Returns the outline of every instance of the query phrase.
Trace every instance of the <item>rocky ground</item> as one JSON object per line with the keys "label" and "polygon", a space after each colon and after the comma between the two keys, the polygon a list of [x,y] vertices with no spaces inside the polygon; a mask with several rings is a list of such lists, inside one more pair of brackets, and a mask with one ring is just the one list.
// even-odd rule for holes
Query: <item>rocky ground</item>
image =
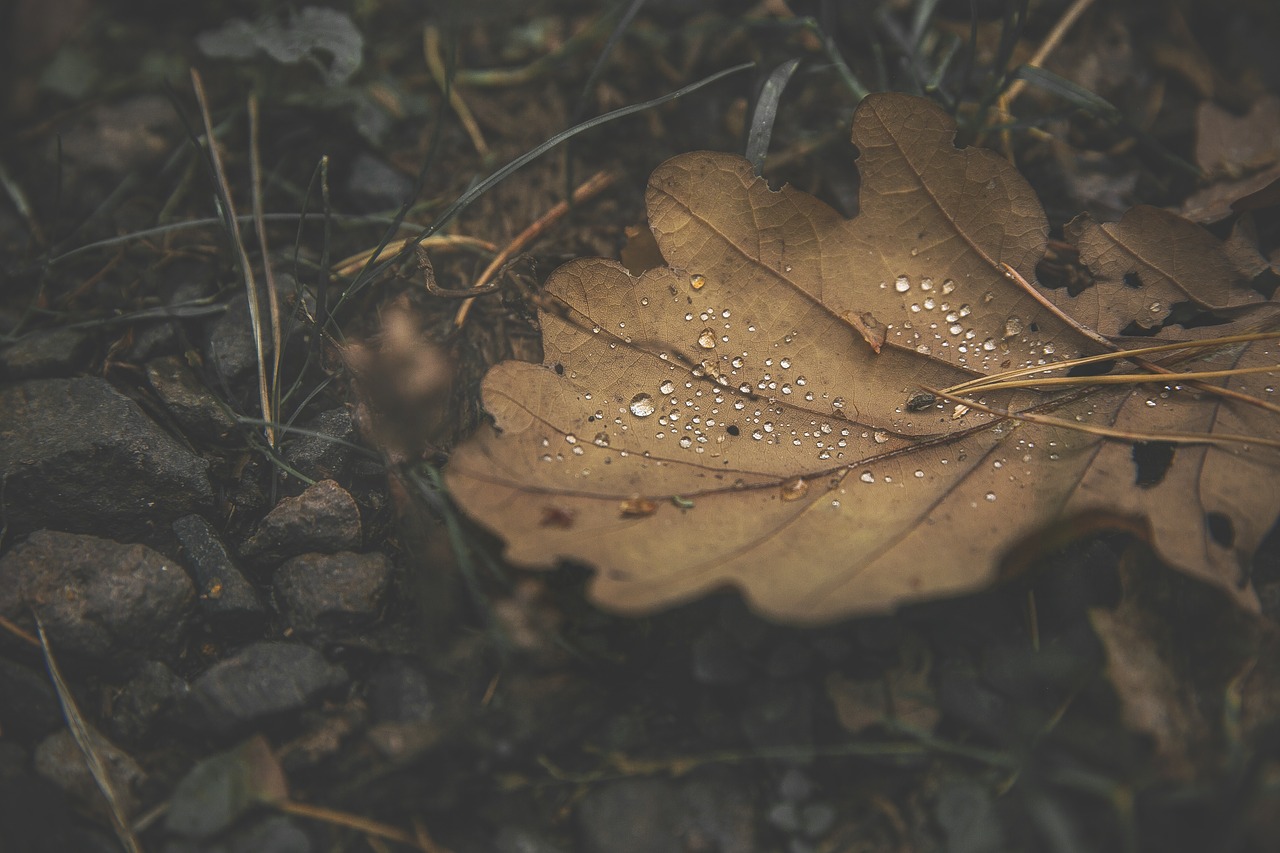
{"label": "rocky ground", "polygon": [[[569,176],[562,153],[546,157],[473,206],[449,230],[502,246],[598,168],[618,169],[617,184],[551,227],[527,269],[455,327],[457,303],[427,294],[413,265],[355,294],[324,266],[376,244],[406,194],[410,222],[427,222],[474,180],[573,123],[581,90],[617,17],[599,23],[593,4],[553,3],[517,15],[481,5],[436,22],[408,4],[370,3],[350,20],[365,34],[364,68],[336,84],[344,30],[326,31],[324,74],[260,54],[230,58],[198,40],[242,11],[219,2],[191,12],[69,2],[15,4],[3,144],[0,437],[0,851],[249,851],[396,850],[514,853],[941,851],[1267,850],[1280,838],[1280,759],[1271,621],[1280,607],[1280,564],[1272,536],[1254,565],[1265,617],[1254,622],[1196,583],[1169,574],[1136,541],[1116,533],[1075,540],[995,591],[817,629],[763,622],[729,592],[647,618],[618,618],[585,603],[583,568],[531,575],[501,563],[501,546],[455,511],[438,477],[451,446],[479,422],[478,377],[493,360],[538,354],[530,292],[564,258],[618,253],[641,220],[646,173],[668,154],[697,147],[739,150],[749,84],[709,90],[576,142]],[[380,219],[273,225],[268,249],[284,311],[277,438],[264,435],[251,311],[232,245],[216,224],[152,234],[147,228],[216,215],[213,178],[185,131],[199,124],[185,66],[201,66],[242,214],[251,208],[244,92],[259,92],[268,211],[321,210],[309,182],[322,154],[332,157],[332,210]],[[743,18],[720,5],[651,3],[618,46],[589,104],[591,114],[654,97],[745,58],[768,69],[791,52],[825,56],[812,31],[782,26],[772,3]],[[1088,79],[1118,99],[1162,87],[1164,108],[1148,132],[1186,148],[1191,83],[1171,69],[1186,32],[1151,36],[1140,28],[1178,4],[1136,3],[1093,15],[1063,48],[1068,70],[1128,57]],[[1123,148],[1073,157],[1030,135],[1022,159],[1057,226],[1076,211],[1141,201],[1174,204],[1192,182]],[[842,141],[853,102],[836,74],[795,83],[774,144],[782,177],[853,213],[857,183]],[[462,68],[535,67],[528,79],[462,79],[484,149],[439,94],[423,27],[452,25]],[[860,21],[890,47],[910,4],[894,4],[889,25],[869,3],[834,14],[829,29],[861,52]],[[1098,628],[1122,601],[1139,613],[1125,628],[1158,638],[1162,661],[1121,662],[1117,634]],[[1201,33],[1207,45],[1275,21],[1245,2]],[[488,261],[460,249],[436,259],[443,287],[465,287]],[[1238,61],[1274,92],[1280,72],[1241,35]],[[1086,118],[1055,115],[1057,132],[1081,146],[1100,131]],[[1024,40],[1035,45],[1068,4],[1042,3]],[[984,38],[997,32],[999,9],[982,19]],[[968,35],[967,11],[943,23]],[[1222,58],[1219,75],[1245,74]]]}

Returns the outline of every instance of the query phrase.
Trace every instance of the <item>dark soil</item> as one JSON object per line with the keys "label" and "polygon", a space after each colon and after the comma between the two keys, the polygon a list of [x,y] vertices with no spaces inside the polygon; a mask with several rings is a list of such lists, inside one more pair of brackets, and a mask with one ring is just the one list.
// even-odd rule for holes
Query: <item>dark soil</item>
{"label": "dark soil", "polygon": [[[649,618],[617,618],[585,602],[583,567],[531,574],[503,564],[500,544],[453,509],[439,475],[452,448],[480,423],[479,377],[499,359],[538,359],[537,290],[556,265],[575,257],[636,251],[647,174],[668,156],[698,148],[742,152],[756,92],[773,67],[794,56],[805,60],[781,99],[765,173],[856,214],[858,182],[847,128],[858,99],[823,47],[824,36],[867,89],[930,90],[959,116],[962,140],[1008,150],[1040,194],[1055,232],[1080,211],[1110,220],[1136,202],[1176,207],[1193,191],[1194,108],[1209,97],[1239,112],[1280,85],[1280,18],[1271,2],[1187,3],[1165,0],[1094,4],[1055,52],[1051,68],[1118,106],[1127,120],[1114,124],[1034,89],[1018,102],[1006,144],[988,111],[1006,68],[1028,58],[1071,3],[1035,2],[1015,33],[1017,2],[942,2],[911,53],[912,3],[846,2],[647,2],[615,44],[608,40],[623,12],[580,2],[367,3],[326,15],[285,3],[249,29],[281,52],[284,28],[319,49],[292,63],[258,50],[222,57],[212,34],[256,5],[16,0],[8,9],[0,149],[0,468],[0,851],[122,850],[130,834],[145,851],[449,850],[506,853],[685,851],[1264,851],[1280,845],[1274,616],[1280,611],[1280,563],[1273,535],[1254,565],[1266,618],[1245,617],[1208,590],[1163,570],[1141,544],[1119,533],[1079,536],[993,591],[813,630],[769,625],[729,591]],[[468,289],[499,249],[601,169],[613,182],[550,225],[457,324],[459,301],[429,292],[412,255],[369,277],[343,259],[419,232],[474,183],[579,121],[663,95],[743,61],[755,68],[582,134],[499,182],[442,230],[483,242],[430,249],[438,288]],[[270,327],[270,298],[252,310],[203,137],[189,69],[199,69],[236,212],[253,213],[253,159],[260,163],[266,249],[248,223],[241,230],[259,288],[270,263],[282,330],[274,444],[264,432],[253,314]],[[1152,712],[1171,724],[1144,728],[1125,713],[1128,682],[1107,665],[1100,612],[1149,629],[1162,657]],[[451,109],[430,69],[431,30],[459,101]],[[88,749],[116,792],[110,806],[82,757]],[[1263,245],[1279,231],[1274,207],[1255,217]],[[1070,257],[1045,267],[1070,279]],[[250,138],[250,92],[260,121]]]}

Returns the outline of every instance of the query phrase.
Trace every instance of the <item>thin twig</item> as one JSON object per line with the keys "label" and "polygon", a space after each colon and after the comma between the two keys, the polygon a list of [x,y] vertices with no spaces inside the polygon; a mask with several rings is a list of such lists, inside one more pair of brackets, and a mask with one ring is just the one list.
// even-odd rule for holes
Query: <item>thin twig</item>
{"label": "thin twig", "polygon": [[[191,72],[192,82],[205,130],[207,148],[225,218],[225,227],[233,244],[247,291],[252,332],[257,349],[260,401],[264,420],[273,421],[266,371],[266,360],[263,348],[263,335],[257,284],[238,226],[238,221],[225,172],[217,147],[202,80],[198,70],[193,68]],[[265,427],[269,445],[274,446],[274,433],[271,427]]]}
{"label": "thin twig", "polygon": [[127,853],[142,853],[142,849],[130,825],[104,760],[98,751],[95,741],[99,737],[91,729],[76,705],[74,698],[60,671],[48,642],[43,625],[38,615],[33,613],[42,652],[69,730],[82,753],[90,773],[106,802],[115,834]]}
{"label": "thin twig", "polygon": [[433,853],[430,849],[421,845],[415,836],[398,828],[364,817],[320,806],[288,800],[274,804],[277,809],[285,813],[355,830],[376,837],[403,844],[428,853]]}
{"label": "thin twig", "polygon": [[[509,259],[526,248],[548,230],[570,210],[570,201],[562,200],[545,213],[513,239],[493,260],[474,283],[473,288],[484,288]],[[613,184],[619,177],[618,173],[602,170],[589,178],[575,190],[572,196],[572,205],[580,204],[598,194]],[[474,299],[469,299],[459,307],[454,322],[455,328],[462,328]]]}
{"label": "thin twig", "polygon": [[[1093,0],[1075,0],[1053,27],[1033,56],[1024,64],[1031,67],[1042,67],[1047,58],[1060,44],[1069,30],[1092,4]],[[1027,81],[1018,78],[1004,91],[999,100],[999,110],[1008,115],[1008,107],[1025,89]]]}
{"label": "thin twig", "polygon": [[447,96],[450,105],[457,115],[478,154],[482,157],[488,157],[489,148],[474,117],[458,89],[449,78],[440,50],[440,37],[438,28],[432,25],[426,25],[423,31],[423,52],[428,68],[442,91]]}
{"label": "thin twig", "polygon": [[[283,343],[278,294],[272,265],[270,261],[262,201],[262,180],[259,143],[258,103],[254,95],[250,93],[249,100],[251,194],[253,215],[267,288],[271,326],[271,364],[269,374],[269,389],[267,396],[270,402],[270,409],[264,407],[264,420],[272,420],[279,400],[280,363]],[[275,444],[275,431],[273,427],[267,435],[269,443]],[[259,344],[258,352],[261,359],[263,348]]]}

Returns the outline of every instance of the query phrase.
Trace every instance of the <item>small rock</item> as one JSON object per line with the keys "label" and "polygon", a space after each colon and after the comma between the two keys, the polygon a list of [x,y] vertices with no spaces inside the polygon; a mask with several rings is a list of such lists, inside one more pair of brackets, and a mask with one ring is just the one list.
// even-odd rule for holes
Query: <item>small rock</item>
{"label": "small rock", "polygon": [[593,788],[581,801],[576,816],[584,853],[671,853],[681,851],[732,851],[736,853],[752,853],[756,848],[755,829],[756,815],[750,794],[731,774],[711,771],[696,774],[678,784],[661,779],[626,779]]}
{"label": "small rock", "polygon": [[304,425],[312,434],[286,434],[282,449],[283,456],[292,468],[307,477],[318,480],[331,478],[339,480],[347,470],[354,450],[344,442],[353,442],[357,440],[356,430],[350,413],[344,406],[323,412]]}
{"label": "small rock", "polygon": [[770,809],[767,815],[767,819],[770,825],[783,832],[790,834],[798,832],[800,828],[800,813],[796,803],[784,802],[777,804]]}
{"label": "small rock", "polygon": [[152,528],[211,504],[212,494],[205,461],[183,447],[144,415],[138,406],[98,377],[30,381],[0,391],[0,410],[5,416],[0,431],[0,477],[5,481],[4,502],[10,536],[46,526],[129,539],[140,539]]}
{"label": "small rock", "polygon": [[235,429],[236,423],[225,407],[203,384],[182,358],[175,356],[153,359],[146,366],[148,381],[187,435],[210,441],[222,441]]}
{"label": "small rock", "polygon": [[210,524],[199,515],[187,515],[174,522],[173,529],[182,547],[188,571],[195,582],[201,611],[215,628],[234,635],[245,635],[260,629],[266,618],[266,609],[257,591],[242,574],[223,543]]}
{"label": "small rock", "polygon": [[369,678],[367,685],[367,699],[375,722],[415,722],[431,719],[436,709],[435,691],[428,673],[414,662],[403,658],[391,658],[382,663]]}
{"label": "small rock", "polygon": [[198,717],[197,724],[227,733],[255,720],[306,708],[325,695],[336,691],[347,684],[347,676],[340,667],[329,664],[319,652],[307,646],[282,642],[260,642],[248,646],[213,665],[194,682],[191,695]]}
{"label": "small rock", "polygon": [[692,643],[692,665],[694,678],[700,683],[711,685],[725,685],[741,683],[750,676],[747,659],[740,644],[723,629],[713,626],[702,631]]}
{"label": "small rock", "polygon": [[356,554],[345,552],[336,554],[305,554],[288,560],[275,574],[274,589],[284,616],[296,631],[306,634],[360,627],[373,621],[381,611],[391,577],[392,562],[382,553]]}
{"label": "small rock", "polygon": [[741,713],[741,726],[746,737],[757,749],[794,745],[801,747],[811,745],[813,741],[813,716],[814,694],[812,687],[807,682],[771,682],[752,686],[751,695]]}
{"label": "small rock", "polygon": [[164,664],[158,661],[148,661],[141,666],[138,673],[125,685],[112,704],[113,713],[108,723],[111,734],[123,741],[140,742],[151,731],[155,723],[169,713],[179,708],[190,692],[187,683]]}
{"label": "small rock", "polygon": [[0,656],[0,731],[7,735],[27,739],[32,739],[46,735],[63,725],[61,707],[45,672],[29,668],[7,658]]}
{"label": "small rock", "polygon": [[789,768],[784,774],[778,785],[778,794],[784,800],[790,802],[801,802],[808,799],[813,793],[814,785],[809,776],[797,768]]}
{"label": "small rock", "polygon": [[240,551],[244,558],[260,565],[269,565],[300,554],[315,552],[332,553],[358,548],[362,537],[359,509],[352,496],[334,481],[326,480],[315,484],[296,497],[283,499],[271,511]]}
{"label": "small rock", "polygon": [[347,182],[348,190],[356,201],[359,208],[367,212],[396,208],[414,193],[414,180],[367,153],[361,153],[353,160],[350,177]]}
{"label": "small rock", "polygon": [[[241,295],[229,301],[226,311],[208,324],[205,345],[206,356],[224,390],[238,386],[256,370],[258,356],[252,330],[252,324],[247,296]],[[262,303],[261,317],[269,317],[269,304],[264,297]]]}
{"label": "small rock", "polygon": [[835,808],[827,803],[814,803],[804,807],[800,816],[800,828],[802,833],[812,839],[820,838],[830,831],[835,823],[837,815]]}
{"label": "small rock", "polygon": [[194,600],[194,588],[189,576],[174,562],[144,545],[130,545],[90,536],[40,530],[0,559],[0,613],[20,624],[31,625],[29,610],[34,611],[43,623],[55,653],[72,653],[107,665],[129,664],[158,653],[167,653],[179,644],[188,612]]}
{"label": "small rock", "polygon": [[21,338],[3,352],[0,358],[8,375],[16,379],[23,379],[69,375],[83,369],[93,342],[87,333],[80,329],[62,328],[28,334]]}
{"label": "small rock", "polygon": [[[85,755],[68,729],[62,729],[46,738],[36,748],[34,762],[36,772],[62,790],[79,803],[90,807],[103,816],[110,813],[106,800],[87,765]],[[102,759],[116,797],[117,806],[128,816],[135,814],[139,805],[136,790],[147,775],[134,759],[96,732],[90,731],[89,736],[94,753]]]}
{"label": "small rock", "polygon": [[632,778],[607,783],[591,788],[579,804],[575,815],[581,839],[581,850],[585,853],[671,853],[682,849],[681,839],[687,828],[688,815],[678,796],[675,786],[667,780],[652,778]]}
{"label": "small rock", "polygon": [[499,829],[496,834],[493,841],[493,850],[497,853],[566,853],[566,848],[550,840],[538,832],[527,828],[507,825]]}

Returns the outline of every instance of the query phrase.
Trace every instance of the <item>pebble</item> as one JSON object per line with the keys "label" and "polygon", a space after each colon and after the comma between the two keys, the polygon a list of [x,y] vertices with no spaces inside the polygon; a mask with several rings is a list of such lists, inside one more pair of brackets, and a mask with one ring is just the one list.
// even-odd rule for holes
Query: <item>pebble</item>
{"label": "pebble", "polygon": [[236,427],[236,422],[225,407],[204,385],[180,356],[169,356],[149,361],[146,366],[148,381],[186,435],[202,440],[215,442],[225,440]]}
{"label": "pebble", "polygon": [[92,338],[82,329],[60,328],[47,331],[36,332],[23,336],[0,354],[0,362],[11,379],[22,379],[70,375],[83,368],[92,345]]}
{"label": "pebble", "polygon": [[746,655],[737,640],[722,629],[714,626],[703,630],[694,640],[691,647],[693,676],[700,683],[710,685],[728,685],[745,682],[750,674]]}
{"label": "pebble", "polygon": [[220,733],[232,732],[260,719],[303,709],[344,687],[348,680],[343,668],[331,664],[315,649],[295,643],[265,641],[249,645],[213,665],[192,683],[191,696],[197,726],[206,726]]}
{"label": "pebble", "polygon": [[359,509],[351,495],[333,480],[324,480],[313,485],[296,497],[284,498],[268,513],[256,531],[241,548],[241,557],[257,565],[275,565],[286,558],[313,552],[330,553],[353,550],[359,547],[361,540],[361,525]]}
{"label": "pebble", "polygon": [[212,505],[207,462],[180,444],[148,418],[137,405],[99,377],[35,380],[0,390],[0,410],[5,416],[0,441],[0,476],[5,482],[4,500],[10,537],[47,526],[135,541],[180,516]]}
{"label": "pebble", "polygon": [[185,572],[173,561],[143,545],[130,545],[90,536],[39,530],[0,559],[0,614],[24,626],[33,625],[28,611],[34,611],[43,623],[55,654],[74,654],[112,668],[125,667],[152,656],[170,654],[180,646],[187,617],[195,598],[194,586]]}
{"label": "pebble", "polygon": [[584,797],[575,814],[583,853],[679,853],[683,851],[733,851],[737,853],[753,853],[757,848],[755,833],[756,816],[752,797],[732,773],[712,769],[697,773],[677,783],[666,779],[646,778],[623,779],[594,787]]}
{"label": "pebble", "polygon": [[347,407],[338,407],[321,413],[303,425],[312,434],[296,433],[286,433],[281,448],[285,461],[295,470],[313,480],[342,479],[350,466],[353,448],[341,442],[355,442],[357,438],[354,422]]}
{"label": "pebble", "polygon": [[[110,811],[105,798],[87,765],[85,755],[69,730],[64,728],[45,738],[35,749],[34,768],[41,777],[51,782],[76,802],[105,817]],[[133,758],[91,729],[89,736],[94,753],[101,758],[115,794],[117,806],[128,816],[134,815],[139,807],[137,791],[147,774]]]}
{"label": "pebble", "polygon": [[225,635],[244,636],[259,631],[265,622],[267,611],[258,592],[244,576],[219,536],[210,524],[201,516],[192,514],[174,521],[173,530],[181,546],[186,568],[195,582],[200,610],[214,629]]}
{"label": "pebble", "polygon": [[47,735],[62,725],[61,709],[56,695],[50,683],[46,672],[29,667],[0,655],[0,731],[7,735],[28,740]]}
{"label": "pebble", "polygon": [[273,586],[283,615],[294,630],[302,635],[359,628],[374,621],[381,612],[391,580],[392,563],[383,553],[356,554],[344,552],[336,554],[304,554],[286,561],[275,574]]}
{"label": "pebble", "polygon": [[122,741],[133,743],[142,743],[158,722],[179,709],[189,694],[189,685],[161,661],[149,661],[142,664],[136,675],[125,684],[112,703],[112,715],[107,721],[107,728],[111,735]]}

